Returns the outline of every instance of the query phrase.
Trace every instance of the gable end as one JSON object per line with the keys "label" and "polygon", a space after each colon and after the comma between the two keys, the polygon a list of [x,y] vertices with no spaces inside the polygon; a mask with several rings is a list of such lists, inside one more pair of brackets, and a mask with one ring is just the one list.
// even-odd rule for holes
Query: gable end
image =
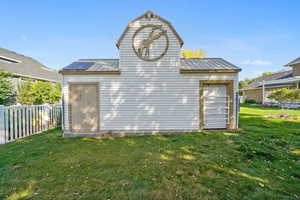
{"label": "gable end", "polygon": [[121,42],[125,36],[130,27],[137,21],[144,18],[148,19],[149,18],[156,18],[163,22],[163,23],[167,24],[176,37],[180,45],[180,47],[182,47],[184,43],[180,36],[179,35],[170,22],[162,18],[150,11],[147,11],[146,13],[137,18],[133,20],[129,23],[124,31],[121,35],[117,42],[116,43],[117,48],[119,48],[121,43]]}

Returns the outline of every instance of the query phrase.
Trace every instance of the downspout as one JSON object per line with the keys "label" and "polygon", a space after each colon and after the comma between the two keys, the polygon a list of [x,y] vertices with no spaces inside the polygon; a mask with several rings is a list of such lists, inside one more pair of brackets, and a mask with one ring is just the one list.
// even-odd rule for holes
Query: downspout
{"label": "downspout", "polygon": [[235,85],[236,91],[235,90],[236,96],[235,101],[236,109],[235,114],[236,124],[236,128],[239,128],[239,120],[240,104],[239,88],[239,74],[237,73],[236,81]]}
{"label": "downspout", "polygon": [[62,73],[62,82],[61,86],[62,94],[62,104],[61,102],[62,107],[61,112],[62,110],[61,122],[62,130],[64,135],[65,129],[65,111],[64,113],[65,105],[64,107],[65,103],[64,94],[64,89],[63,89],[65,81],[64,83],[64,76]]}
{"label": "downspout", "polygon": [[265,102],[265,82],[263,79],[262,84],[262,104],[266,103]]}

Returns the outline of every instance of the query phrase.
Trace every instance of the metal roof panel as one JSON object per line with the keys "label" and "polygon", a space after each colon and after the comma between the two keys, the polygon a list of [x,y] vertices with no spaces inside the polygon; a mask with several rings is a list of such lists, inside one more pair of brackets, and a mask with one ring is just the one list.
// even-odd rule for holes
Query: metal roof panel
{"label": "metal roof panel", "polygon": [[92,66],[95,62],[81,62],[75,61],[77,62],[74,62],[67,66],[62,69],[64,70],[86,70]]}
{"label": "metal roof panel", "polygon": [[[221,58],[181,58],[180,61],[180,66],[179,66],[181,70],[236,70],[241,69],[236,66],[232,64]],[[65,70],[75,70],[96,71],[119,71],[119,59],[81,59],[77,61],[72,63],[64,68],[62,69]]]}

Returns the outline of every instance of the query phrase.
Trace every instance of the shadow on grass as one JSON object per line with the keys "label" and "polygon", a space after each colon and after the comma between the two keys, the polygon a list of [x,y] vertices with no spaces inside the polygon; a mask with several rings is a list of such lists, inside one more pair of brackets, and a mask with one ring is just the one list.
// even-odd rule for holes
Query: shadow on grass
{"label": "shadow on grass", "polygon": [[[7,145],[7,149],[0,147],[1,164],[0,176],[4,180],[0,182],[0,193],[4,193],[1,197],[40,199],[244,199],[287,199],[291,197],[298,197],[299,183],[298,175],[300,170],[297,166],[299,159],[297,148],[299,144],[299,132],[300,126],[298,122],[264,118],[256,113],[240,113],[240,122],[245,131],[237,133],[225,131],[210,133],[193,133],[173,135],[141,136],[129,136],[122,138],[101,139],[89,138],[60,138],[61,130],[56,130],[26,138],[21,142],[15,142]],[[30,180],[39,180],[39,183],[30,185]],[[288,149],[293,149],[294,154]]]}

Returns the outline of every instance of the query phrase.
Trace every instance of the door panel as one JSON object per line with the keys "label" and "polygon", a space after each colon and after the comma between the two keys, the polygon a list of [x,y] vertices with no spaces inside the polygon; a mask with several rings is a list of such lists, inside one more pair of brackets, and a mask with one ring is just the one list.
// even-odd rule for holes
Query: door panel
{"label": "door panel", "polygon": [[228,103],[227,90],[227,86],[225,85],[216,85],[210,84],[208,85],[204,85],[204,89],[203,93],[204,97],[204,129],[223,129],[227,128],[228,118]]}
{"label": "door panel", "polygon": [[98,84],[72,84],[70,87],[70,114],[71,126],[72,132],[95,132],[99,131],[99,112],[98,89]]}

